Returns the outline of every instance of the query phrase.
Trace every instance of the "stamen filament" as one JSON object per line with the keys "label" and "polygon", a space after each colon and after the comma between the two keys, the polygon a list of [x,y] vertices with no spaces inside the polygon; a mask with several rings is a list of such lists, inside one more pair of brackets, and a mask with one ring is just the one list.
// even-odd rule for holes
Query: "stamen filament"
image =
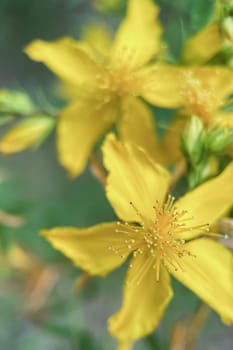
{"label": "stamen filament", "polygon": [[[169,195],[167,201],[161,205],[158,201],[154,207],[155,214],[155,220],[145,217],[131,201],[130,204],[139,219],[139,224],[123,223],[119,222],[115,233],[125,234],[125,239],[124,243],[116,248],[110,248],[116,253],[124,256],[128,249],[133,253],[132,263],[130,264],[131,268],[139,255],[145,254],[146,262],[138,269],[136,273],[131,279],[131,283],[137,282],[137,284],[141,283],[144,275],[151,266],[155,271],[155,278],[158,283],[160,276],[161,263],[168,268],[184,271],[181,260],[184,256],[196,257],[185,248],[186,241],[178,237],[186,233],[191,232],[200,235],[209,231],[209,224],[191,225],[193,219],[186,210],[179,211],[175,204],[175,198]],[[210,236],[221,236],[221,235],[209,233]]]}

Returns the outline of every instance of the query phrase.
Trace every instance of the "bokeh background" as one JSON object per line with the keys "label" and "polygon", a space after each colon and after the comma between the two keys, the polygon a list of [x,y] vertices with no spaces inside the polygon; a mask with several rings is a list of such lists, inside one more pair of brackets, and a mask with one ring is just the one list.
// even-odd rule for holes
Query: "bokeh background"
{"label": "bokeh background", "polygon": [[[54,135],[38,149],[8,157],[0,156],[0,209],[21,216],[24,222],[19,228],[9,227],[0,222],[0,349],[21,350],[110,350],[115,348],[115,342],[108,334],[106,328],[107,317],[119,308],[121,300],[121,289],[126,266],[104,278],[93,278],[82,292],[78,293],[74,283],[82,272],[56,251],[39,235],[39,229],[57,226],[78,226],[83,227],[103,221],[109,221],[114,218],[114,214],[104,195],[103,190],[88,168],[84,174],[75,180],[70,180],[65,172],[57,162]],[[116,0],[0,0],[0,87],[26,91],[39,106],[59,108],[63,102],[56,96],[57,82],[53,75],[43,66],[30,61],[22,51],[23,47],[34,38],[41,38],[50,40],[69,35],[80,38],[85,27],[91,24],[101,22],[110,26],[113,31],[124,15],[126,5],[126,1]],[[160,0],[156,2],[161,6],[160,18],[165,28],[164,37],[170,48],[172,61],[178,60],[185,39],[197,31],[209,21],[212,16],[215,0]],[[169,349],[169,340],[174,322],[180,319],[184,320],[194,313],[200,302],[192,293],[178,283],[174,282],[175,295],[157,331],[137,344],[136,349],[146,350],[153,349],[158,350]],[[232,349],[233,334],[232,329],[223,325],[214,313],[210,312],[207,321],[201,331],[197,346],[198,350]],[[156,110],[157,120],[164,120],[167,111]]]}

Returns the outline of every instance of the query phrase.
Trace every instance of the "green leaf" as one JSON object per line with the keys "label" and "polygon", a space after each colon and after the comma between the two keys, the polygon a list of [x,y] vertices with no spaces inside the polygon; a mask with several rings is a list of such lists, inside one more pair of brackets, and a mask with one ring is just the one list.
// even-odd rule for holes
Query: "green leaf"
{"label": "green leaf", "polygon": [[194,32],[198,31],[208,23],[209,23],[213,16],[216,0],[194,0],[190,11],[191,15],[191,26]]}

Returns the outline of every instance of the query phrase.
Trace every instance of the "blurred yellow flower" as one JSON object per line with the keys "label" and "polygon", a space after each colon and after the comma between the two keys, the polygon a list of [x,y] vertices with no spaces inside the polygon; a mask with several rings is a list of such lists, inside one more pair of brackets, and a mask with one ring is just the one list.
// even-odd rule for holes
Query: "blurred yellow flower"
{"label": "blurred yellow flower", "polygon": [[144,336],[149,333],[157,326],[172,295],[169,273],[171,274],[194,292],[215,310],[226,323],[233,323],[233,258],[230,252],[214,240],[207,238],[209,226],[227,211],[233,202],[233,162],[219,176],[188,193],[175,202],[172,196],[168,196],[170,177],[166,170],[152,160],[142,149],[131,144],[118,142],[113,135],[109,135],[103,147],[105,164],[109,172],[106,191],[109,200],[118,216],[123,222],[113,222],[101,224],[84,229],[65,227],[42,231],[43,235],[51,242],[53,246],[61,251],[77,265],[92,275],[105,275],[120,265],[131,255],[131,259],[124,288],[124,300],[120,311],[111,317],[109,321],[109,329],[111,333],[127,346],[127,342]]}
{"label": "blurred yellow flower", "polygon": [[119,128],[120,135],[122,140],[132,142],[145,149],[153,159],[163,164],[172,164],[178,160],[181,156],[180,147],[180,134],[184,127],[187,121],[187,117],[195,115],[201,118],[206,127],[219,126],[217,127],[233,128],[233,112],[222,112],[221,109],[227,102],[227,98],[233,91],[233,74],[229,69],[216,66],[202,66],[198,67],[176,67],[176,77],[179,86],[176,92],[177,95],[180,95],[179,116],[173,120],[160,140],[156,139],[155,129],[153,123],[153,119],[148,108],[141,106],[137,103],[132,104],[128,100],[128,112],[124,113],[124,118]]}
{"label": "blurred yellow flower", "polygon": [[181,157],[180,146],[180,134],[184,127],[187,121],[187,117],[194,115],[200,117],[206,127],[231,128],[233,127],[233,113],[231,112],[224,111],[224,109],[228,104],[227,98],[233,93],[233,73],[229,69],[217,66],[196,66],[194,67],[181,68],[180,73],[180,90],[183,100],[178,117],[173,120],[165,133],[161,143],[161,147],[168,163],[174,163]]}
{"label": "blurred yellow flower", "polygon": [[176,107],[182,102],[178,87],[179,81],[176,77],[179,70],[175,67],[158,64],[149,64],[160,49],[161,26],[157,18],[158,14],[158,8],[152,0],[129,0],[127,14],[117,32],[114,40],[109,51],[109,41],[105,34],[98,33],[98,38],[103,38],[101,44],[90,47],[90,42],[94,43],[92,37],[88,42],[78,41],[66,38],[51,42],[37,40],[28,45],[25,50],[29,57],[36,61],[42,62],[65,82],[71,86],[72,94],[76,91],[76,98],[70,105],[61,112],[58,125],[58,152],[60,161],[69,171],[72,176],[80,174],[84,169],[93,146],[101,135],[115,122],[124,123],[125,104],[128,105],[127,98],[131,99],[130,104],[144,103],[136,98],[140,96],[151,103],[159,106]]}
{"label": "blurred yellow flower", "polygon": [[[218,122],[219,124],[217,112],[226,104],[227,98],[233,91],[233,73],[229,69],[216,66],[204,66],[202,67],[192,67],[181,70],[181,85],[180,89],[183,100],[183,114],[187,116],[195,115],[201,118],[206,125],[212,125]],[[226,118],[224,118],[225,122]]]}

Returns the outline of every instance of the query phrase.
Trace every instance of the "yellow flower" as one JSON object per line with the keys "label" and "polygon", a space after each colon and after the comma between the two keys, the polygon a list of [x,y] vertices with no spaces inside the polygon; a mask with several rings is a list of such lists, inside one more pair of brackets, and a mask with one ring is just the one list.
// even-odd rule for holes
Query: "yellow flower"
{"label": "yellow flower", "polygon": [[164,136],[161,142],[161,147],[167,159],[168,163],[174,163],[181,157],[180,146],[180,134],[186,123],[187,117],[195,115],[201,118],[205,126],[206,127],[233,128],[233,112],[224,112],[223,109],[227,106],[228,102],[227,98],[233,93],[233,75],[231,70],[216,66],[199,66],[180,69],[180,90],[183,100],[180,111],[180,115],[172,121],[164,135]]}
{"label": "yellow flower", "polygon": [[110,173],[108,177],[106,192],[109,200],[118,216],[122,221],[101,224],[84,229],[65,227],[42,231],[43,235],[51,242],[54,247],[60,250],[77,265],[93,275],[99,275],[103,276],[120,265],[131,255],[131,259],[124,288],[124,300],[120,311],[111,317],[109,321],[109,329],[112,335],[118,338],[122,343],[142,337],[150,332],[157,326],[172,295],[169,272],[194,292],[215,310],[226,323],[233,323],[233,261],[231,253],[217,242],[208,237],[207,228],[228,210],[233,201],[233,162],[219,176],[207,182],[191,192],[185,195],[175,202],[173,197],[167,195],[169,188],[170,177],[166,170],[151,160],[143,150],[129,143],[121,143],[111,134],[104,144],[104,159],[106,167]]}
{"label": "yellow flower", "polygon": [[182,101],[178,87],[177,68],[158,64],[149,64],[160,49],[161,27],[157,19],[158,9],[152,0],[129,0],[127,14],[117,33],[109,51],[108,42],[105,35],[102,45],[95,45],[94,50],[90,47],[90,40],[86,43],[65,38],[52,42],[37,40],[31,43],[24,51],[35,61],[42,62],[65,82],[72,86],[72,91],[77,91],[76,98],[73,103],[61,112],[58,127],[58,152],[60,161],[69,171],[74,176],[80,174],[85,167],[91,151],[98,138],[115,122],[123,123],[124,119],[125,103],[128,104],[127,98],[131,99],[131,104],[144,103],[137,100],[139,96],[153,104],[168,107],[177,107]]}
{"label": "yellow flower", "polygon": [[[216,66],[204,66],[202,67],[180,67],[175,69],[177,73],[176,78],[179,83],[179,87],[176,93],[180,95],[180,115],[166,128],[168,128],[161,140],[157,140],[154,130],[153,119],[148,108],[128,102],[128,113],[126,113],[119,128],[120,135],[122,140],[134,143],[145,149],[153,159],[163,164],[176,162],[181,157],[180,146],[180,132],[182,131],[189,116],[195,115],[200,117],[206,127],[215,126],[227,128],[233,126],[233,112],[223,112],[220,110],[227,102],[227,98],[233,91],[233,73],[228,69]],[[166,93],[163,97],[166,98]]]}
{"label": "yellow flower", "polygon": [[202,67],[196,67],[184,68],[181,72],[181,92],[183,99],[183,114],[190,116],[191,115],[195,115],[201,118],[206,125],[213,125],[217,117],[217,113],[224,105],[228,96],[233,92],[233,74],[231,70],[215,66],[204,66]]}

